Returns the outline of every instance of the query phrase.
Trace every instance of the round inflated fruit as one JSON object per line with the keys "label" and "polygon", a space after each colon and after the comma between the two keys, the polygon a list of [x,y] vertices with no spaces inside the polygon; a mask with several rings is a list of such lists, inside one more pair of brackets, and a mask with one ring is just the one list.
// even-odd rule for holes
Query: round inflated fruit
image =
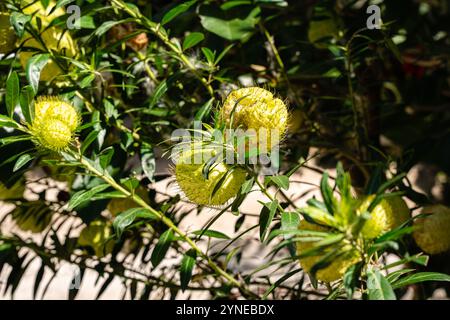
{"label": "round inflated fruit", "polygon": [[439,254],[450,250],[450,208],[443,205],[432,205],[423,208],[421,213],[429,215],[427,216],[418,218],[414,222],[415,229],[413,233],[413,236],[418,246],[425,252],[429,254]]}
{"label": "round inflated fruit", "polygon": [[232,167],[221,162],[212,164],[205,174],[205,162],[198,164],[194,161],[195,154],[203,151],[183,151],[180,155],[175,166],[175,177],[178,185],[188,199],[194,203],[201,205],[222,205],[232,198],[236,196],[241,186],[246,181],[246,171],[238,167]]}
{"label": "round inflated fruit", "polygon": [[[399,226],[410,218],[410,211],[405,202],[402,198],[398,196],[388,197],[381,200],[370,213],[370,218],[365,223],[361,231],[364,238],[371,239],[376,238],[386,232]],[[358,214],[361,214],[367,210],[371,203],[375,199],[375,195],[369,195],[363,199],[363,200],[357,211]]]}
{"label": "round inflated fruit", "polygon": [[[349,246],[345,249],[345,253],[336,258],[327,266],[318,270],[314,276],[317,280],[329,283],[341,279],[348,268],[361,260],[361,258],[355,249]],[[302,257],[299,260],[301,266],[305,272],[310,273],[311,269],[332,249],[326,248],[322,254]],[[329,229],[325,227],[310,223],[305,220],[302,220],[299,225],[299,230],[316,231],[325,232]],[[297,241],[297,254],[299,255],[303,254],[315,246],[316,242],[312,241]]]}
{"label": "round inflated fruit", "polygon": [[275,96],[269,91],[265,89],[257,87],[248,87],[232,91],[226,98],[220,111],[222,120],[226,123],[227,127],[238,128],[245,130],[253,129],[259,139],[259,143],[263,142],[261,138],[264,132],[266,136],[266,150],[270,150],[274,146],[280,142],[287,130],[289,113],[284,102]]}

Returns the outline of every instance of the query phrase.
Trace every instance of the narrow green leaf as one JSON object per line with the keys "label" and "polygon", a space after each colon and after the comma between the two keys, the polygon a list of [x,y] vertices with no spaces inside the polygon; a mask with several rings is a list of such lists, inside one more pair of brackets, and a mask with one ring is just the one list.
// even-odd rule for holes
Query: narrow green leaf
{"label": "narrow green leaf", "polygon": [[206,115],[210,113],[214,99],[215,98],[212,98],[206,102],[197,112],[194,118],[195,121],[202,121],[205,117]]}
{"label": "narrow green leaf", "polygon": [[149,143],[143,142],[141,148],[141,165],[145,175],[151,182],[154,182],[154,175],[156,167],[156,162],[154,153],[153,148]]}
{"label": "narrow green leaf", "polygon": [[0,115],[0,128],[3,127],[14,128],[18,128],[19,126],[19,124],[15,121],[9,117],[2,115]]}
{"label": "narrow green leaf", "polygon": [[189,250],[183,257],[180,268],[180,282],[182,290],[183,291],[187,288],[192,276],[193,269],[195,265],[196,256],[196,252],[193,250]]}
{"label": "narrow green leaf", "polygon": [[161,21],[161,25],[164,25],[168,23],[179,15],[187,11],[191,6],[197,2],[197,0],[191,0],[176,6],[167,12],[163,17]]}
{"label": "narrow green leaf", "polygon": [[183,42],[183,50],[186,50],[196,45],[200,42],[204,40],[204,34],[200,32],[193,32],[186,36],[186,37]]}
{"label": "narrow green leaf", "polygon": [[396,289],[405,286],[413,284],[418,283],[429,281],[450,282],[450,275],[434,272],[419,272],[421,273],[417,273],[410,275],[406,276],[393,283],[393,288]]}
{"label": "narrow green leaf", "polygon": [[31,124],[32,121],[34,117],[34,113],[33,102],[35,94],[33,89],[30,85],[26,85],[28,86],[23,87],[20,94],[20,104],[22,112],[27,123]]}
{"label": "narrow green leaf", "polygon": [[19,158],[16,162],[14,166],[13,171],[14,172],[18,171],[20,169],[30,161],[34,158],[29,154],[23,154],[23,155],[19,157]]}
{"label": "narrow green leaf", "polygon": [[40,74],[42,70],[48,62],[50,58],[50,54],[36,54],[28,60],[26,67],[26,76],[28,81],[33,89],[34,93],[37,93],[39,84]]}
{"label": "narrow green leaf", "polygon": [[5,96],[7,111],[9,116],[12,117],[13,114],[16,107],[19,106],[20,88],[19,83],[19,79],[17,74],[14,70],[8,77],[6,84],[6,98]]}
{"label": "narrow green leaf", "polygon": [[223,233],[218,231],[212,230],[196,230],[198,231],[194,231],[193,234],[198,235],[203,235],[214,238],[230,240],[230,237]]}
{"label": "narrow green leaf", "polygon": [[84,202],[89,201],[92,196],[107,189],[110,186],[107,184],[101,184],[94,187],[89,190],[82,190],[75,193],[71,198],[68,203],[68,209],[69,211],[74,209]]}
{"label": "narrow green leaf", "polygon": [[162,234],[161,235],[155,247],[152,252],[150,260],[154,268],[156,268],[164,258],[174,238],[174,235],[172,229],[168,229]]}
{"label": "narrow green leaf", "polygon": [[120,238],[124,230],[134,222],[137,218],[141,218],[148,219],[152,220],[157,218],[153,213],[146,209],[142,208],[131,208],[119,214],[114,220],[113,225],[114,229],[117,234],[118,238]]}
{"label": "narrow green leaf", "polygon": [[278,206],[278,199],[277,201],[276,199],[271,202],[267,203],[264,204],[264,206],[261,211],[260,216],[259,224],[260,228],[260,240],[263,241],[267,232],[268,228],[273,220],[274,217]]}

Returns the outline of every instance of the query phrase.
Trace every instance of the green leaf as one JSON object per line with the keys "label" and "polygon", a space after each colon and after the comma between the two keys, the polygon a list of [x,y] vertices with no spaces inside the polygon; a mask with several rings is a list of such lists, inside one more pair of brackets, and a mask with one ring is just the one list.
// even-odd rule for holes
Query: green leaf
{"label": "green leaf", "polygon": [[94,187],[89,190],[82,190],[75,193],[71,198],[68,203],[68,210],[70,211],[74,209],[84,202],[90,201],[90,198],[94,195],[107,189],[110,186],[107,184],[101,184]]}
{"label": "green leaf", "polygon": [[280,188],[286,190],[290,189],[289,188],[289,177],[283,175],[281,176],[271,176],[270,179],[272,182]]}
{"label": "green leaf", "polygon": [[168,88],[166,80],[163,80],[163,81],[159,83],[154,92],[149,105],[149,109],[153,108],[156,104],[166,92],[167,92]]}
{"label": "green leaf", "polygon": [[100,152],[98,156],[100,165],[103,169],[106,169],[110,163],[114,154],[114,149],[111,145],[111,147],[106,148]]}
{"label": "green leaf", "polygon": [[260,216],[259,224],[260,228],[260,241],[264,241],[265,236],[270,225],[275,215],[278,205],[278,199],[277,201],[276,199],[271,202],[265,203],[264,206],[261,211]]}
{"label": "green leaf", "polygon": [[184,255],[181,263],[180,270],[180,282],[182,291],[184,291],[187,287],[191,279],[193,270],[195,264],[196,256],[196,252],[192,249],[191,249]]}
{"label": "green leaf", "polygon": [[26,67],[26,76],[28,81],[33,89],[34,93],[37,93],[39,84],[40,74],[42,70],[48,62],[50,58],[50,54],[36,54],[28,60]]}
{"label": "green leaf", "polygon": [[6,98],[5,96],[7,111],[9,116],[12,117],[13,114],[15,109],[19,104],[20,91],[19,80],[17,73],[14,70],[8,77],[6,84]]}
{"label": "green leaf", "polygon": [[81,152],[83,155],[88,148],[97,138],[99,134],[99,131],[93,129],[83,141],[81,148]]}
{"label": "green leaf", "polygon": [[26,122],[31,124],[32,120],[34,117],[34,110],[32,107],[33,102],[35,94],[33,89],[30,85],[26,85],[28,86],[23,87],[20,94],[20,104],[22,112],[26,121]]}
{"label": "green leaf", "polygon": [[396,297],[392,287],[385,277],[378,270],[374,269],[369,269],[367,272],[367,284],[368,294],[369,300],[396,300]]}
{"label": "green leaf", "polygon": [[[285,231],[292,230],[297,230],[300,222],[300,217],[298,213],[296,212],[282,212],[281,217],[281,230]],[[285,235],[285,239],[289,239],[293,236],[288,234],[289,235]]]}
{"label": "green leaf", "polygon": [[206,47],[202,47],[201,49],[207,61],[210,65],[214,65],[215,55],[215,53],[208,48]]}
{"label": "green leaf", "polygon": [[282,283],[288,279],[302,270],[303,269],[299,268],[288,273],[283,276],[274,283],[267,289],[262,298],[263,300],[267,299],[268,295],[276,288]]}
{"label": "green leaf", "polygon": [[0,115],[0,128],[3,127],[14,128],[18,128],[19,126],[19,124],[15,121],[9,117],[2,115]]}
{"label": "green leaf", "polygon": [[252,177],[251,179],[247,180],[242,184],[241,189],[241,194],[246,195],[244,194],[248,194],[251,191],[254,184],[254,178]]}
{"label": "green leaf", "polygon": [[212,98],[206,102],[197,112],[194,118],[195,121],[202,121],[205,117],[206,115],[210,113],[212,107],[213,101],[214,103],[214,98]]}
{"label": "green leaf", "polygon": [[153,213],[148,210],[144,208],[132,208],[123,212],[117,216],[114,220],[113,225],[114,229],[117,234],[118,238],[120,238],[124,230],[134,222],[138,218],[150,219],[153,220],[157,218]]}
{"label": "green leaf", "polygon": [[143,142],[141,148],[141,165],[145,175],[151,182],[154,182],[154,174],[156,166],[155,157],[154,153],[153,148],[150,144]]}
{"label": "green leaf", "polygon": [[164,258],[174,238],[174,235],[172,229],[168,229],[162,234],[161,235],[151,254],[151,262],[154,268],[156,268]]}
{"label": "green leaf", "polygon": [[356,287],[362,265],[361,263],[357,263],[348,268],[345,273],[343,277],[343,284],[347,294],[347,298],[351,300],[353,297],[354,291]]}
{"label": "green leaf", "polygon": [[330,215],[333,215],[335,207],[335,199],[333,195],[333,192],[331,188],[328,183],[328,174],[329,173],[325,172],[322,177],[320,185],[322,197],[323,197],[324,203]]}
{"label": "green leaf", "polygon": [[230,240],[230,237],[223,233],[218,231],[212,230],[196,230],[198,231],[194,231],[193,234],[198,235],[203,235],[214,238]]}
{"label": "green leaf", "polygon": [[167,12],[163,17],[160,25],[164,25],[168,23],[179,15],[187,11],[191,6],[197,2],[197,0],[191,0],[176,6]]}
{"label": "green leaf", "polygon": [[196,45],[200,42],[204,40],[204,34],[200,32],[192,32],[184,39],[183,44],[183,50],[186,50]]}
{"label": "green leaf", "polygon": [[419,272],[421,273],[417,273],[410,275],[406,276],[393,283],[393,288],[396,289],[405,286],[417,283],[429,281],[433,281],[450,282],[450,275],[434,272]]}
{"label": "green leaf", "polygon": [[18,12],[13,12],[10,17],[10,21],[15,31],[19,38],[23,38],[22,37],[24,33],[26,24],[30,21],[32,17],[30,15],[26,15],[22,13]]}
{"label": "green leaf", "polygon": [[337,222],[334,217],[327,212],[321,209],[311,206],[310,206],[298,209],[298,212],[305,216],[306,219],[310,218],[311,219],[315,222],[317,223],[326,225],[331,226],[338,226]]}
{"label": "green leaf", "polygon": [[128,19],[122,19],[124,20],[112,21],[107,21],[103,23],[99,26],[93,34],[95,36],[99,37],[106,33],[107,31],[116,25],[118,25],[132,20]]}
{"label": "green leaf", "polygon": [[13,169],[13,172],[15,172],[22,168],[25,165],[31,160],[34,158],[31,155],[27,154],[23,154],[23,155],[19,157],[19,158],[16,162]]}
{"label": "green leaf", "polygon": [[259,22],[260,18],[259,16],[261,11],[259,7],[254,7],[244,18],[242,15],[243,10],[239,10],[239,15],[229,17],[219,10],[214,10],[214,8],[210,6],[202,6],[200,10],[200,21],[203,27],[210,32],[231,41],[237,40],[246,41],[252,34],[255,30],[255,25]]}

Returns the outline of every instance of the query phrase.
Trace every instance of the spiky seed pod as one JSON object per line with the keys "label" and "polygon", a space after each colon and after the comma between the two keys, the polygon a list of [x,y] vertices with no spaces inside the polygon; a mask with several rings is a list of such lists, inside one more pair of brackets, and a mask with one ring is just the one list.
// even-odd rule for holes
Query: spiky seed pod
{"label": "spiky seed pod", "polygon": [[[74,41],[69,33],[56,27],[50,27],[42,32],[40,35],[42,40],[48,50],[72,58],[76,56],[78,50]],[[28,49],[21,51],[19,56],[22,67],[25,69],[28,61],[32,56],[39,52],[46,50],[39,41],[32,37],[28,37],[23,42],[23,47]],[[53,60],[49,60],[41,72],[40,77],[40,81],[50,81],[63,73],[60,67]]]}
{"label": "spiky seed pod", "polygon": [[[409,219],[410,215],[410,211],[403,199],[397,196],[395,197],[388,197],[380,201],[371,212],[371,216],[365,223],[361,233],[365,239],[373,239],[392,229],[397,227]],[[375,195],[372,195],[365,197],[358,209],[356,213],[361,214],[366,211],[375,197]]]}
{"label": "spiky seed pod", "polygon": [[33,233],[39,233],[46,229],[51,222],[53,214],[53,211],[43,202],[38,203],[36,202],[31,202],[15,208],[12,213],[12,217],[15,222],[19,228],[25,231],[29,231]]}
{"label": "spiky seed pod", "polygon": [[55,96],[42,96],[38,97],[35,103],[35,114],[33,122],[38,125],[44,123],[48,119],[55,119],[60,121],[64,123],[72,132],[76,130],[80,122],[80,118],[78,113],[74,107],[69,103]]}
{"label": "spiky seed pod", "polygon": [[[114,217],[127,210],[133,208],[138,207],[138,206],[133,200],[130,196],[129,198],[114,198],[110,200],[107,206],[107,209],[111,214]],[[136,194],[142,198],[145,202],[149,201],[148,193],[144,188],[140,187],[135,190]]]}
{"label": "spiky seed pod", "polygon": [[39,130],[34,131],[34,136],[42,147],[55,151],[60,151],[66,149],[69,145],[73,138],[73,135],[69,128],[66,124],[59,120],[50,118],[51,119],[46,120],[43,124],[39,126]]}
{"label": "spiky seed pod", "polygon": [[433,205],[422,208],[422,213],[430,215],[428,216],[414,220],[415,231],[413,232],[413,236],[418,246],[425,252],[429,254],[436,254],[445,252],[450,250],[450,208],[442,205]]}
{"label": "spiky seed pod", "polygon": [[8,53],[12,51],[15,47],[16,42],[17,38],[15,33],[10,23],[10,14],[6,12],[0,12],[0,53]]}
{"label": "spiky seed pod", "polygon": [[[280,142],[286,132],[289,114],[285,103],[281,100],[273,96],[271,92],[265,89],[257,87],[248,87],[232,91],[227,97],[222,107],[220,112],[222,120],[229,126],[232,120],[231,126],[234,128],[241,128],[244,130],[253,129],[259,134],[259,130],[265,128],[267,131],[267,149],[270,149],[271,144],[275,145]],[[271,135],[276,129],[278,132],[274,141],[271,140]]]}
{"label": "spiky seed pod", "polygon": [[176,181],[181,189],[189,200],[200,205],[222,205],[232,198],[236,196],[241,186],[246,181],[246,170],[236,167],[232,168],[222,162],[213,164],[210,169],[206,178],[204,172],[205,163],[195,164],[193,160],[195,152],[187,151],[180,155],[175,166],[175,175]]}
{"label": "spiky seed pod", "polygon": [[74,132],[80,123],[78,113],[72,105],[56,97],[50,97],[39,97],[35,104],[35,116],[29,128],[37,144],[47,149],[55,151],[60,151],[66,149],[74,138]]}
{"label": "spiky seed pod", "polygon": [[63,7],[55,8],[57,4],[55,0],[50,0],[47,6],[48,7],[44,7],[41,1],[31,0],[22,0],[21,5],[24,14],[31,15],[33,16],[31,22],[36,29],[38,27],[37,18],[39,18],[41,27],[42,30],[49,26],[53,20],[57,18],[66,14],[66,13]]}
{"label": "spiky seed pod", "polygon": [[[355,249],[354,249],[349,246],[344,254],[333,260],[331,264],[324,268],[318,270],[315,276],[317,280],[329,283],[342,278],[348,268],[361,260],[361,258]],[[315,264],[317,264],[326,254],[330,252],[330,249],[325,249],[322,255],[306,256],[299,259],[300,264],[305,272],[309,273]],[[318,231],[322,232],[327,231],[327,228],[307,222],[306,220],[302,220],[299,225],[299,230]],[[297,241],[297,254],[300,255],[311,249],[315,246],[316,242],[306,241]]]}
{"label": "spiky seed pod", "polygon": [[114,241],[110,238],[112,234],[111,226],[107,222],[103,220],[96,220],[93,221],[81,231],[80,235],[78,239],[78,245],[86,247],[91,247],[94,251],[96,256],[100,258],[105,256],[112,252],[114,245]]}

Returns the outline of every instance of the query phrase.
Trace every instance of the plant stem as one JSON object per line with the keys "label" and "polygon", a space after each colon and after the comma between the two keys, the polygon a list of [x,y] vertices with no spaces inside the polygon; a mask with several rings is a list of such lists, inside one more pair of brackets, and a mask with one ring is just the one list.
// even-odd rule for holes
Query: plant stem
{"label": "plant stem", "polygon": [[96,168],[82,156],[79,161],[86,169],[102,179],[112,187],[126,196],[131,198],[133,201],[159,218],[164,224],[175,232],[195,250],[199,256],[203,258],[212,269],[242,291],[254,296],[254,294],[246,290],[242,284],[220,267],[196,245],[196,243],[174,224],[172,220],[167,217],[162,213],[154,209],[136,194],[131,192],[120,185],[111,177],[103,173]]}

